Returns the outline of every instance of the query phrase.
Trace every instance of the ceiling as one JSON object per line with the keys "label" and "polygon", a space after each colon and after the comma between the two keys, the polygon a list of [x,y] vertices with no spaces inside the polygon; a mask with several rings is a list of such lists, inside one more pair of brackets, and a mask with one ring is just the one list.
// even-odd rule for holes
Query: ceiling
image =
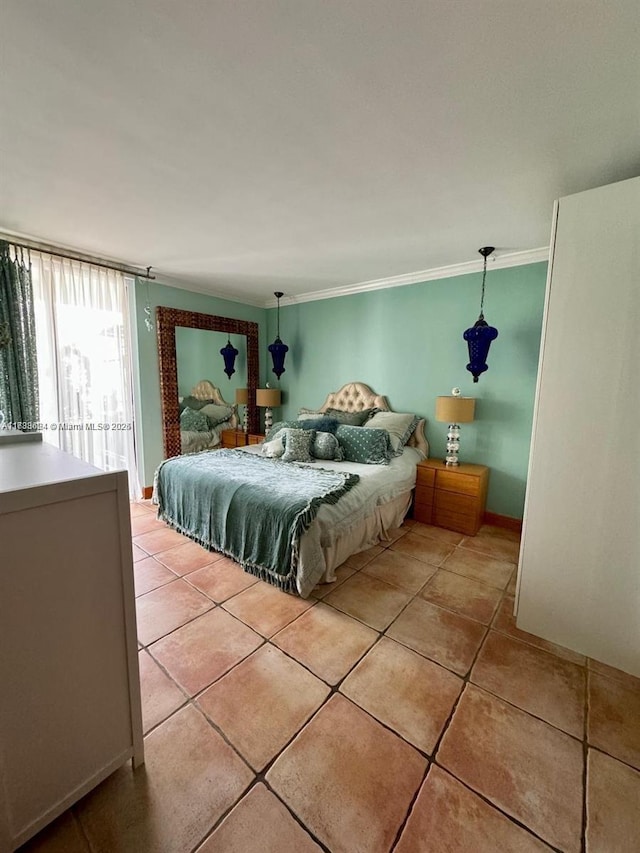
{"label": "ceiling", "polygon": [[557,197],[640,174],[640,12],[637,0],[188,0],[108,0],[3,0],[0,15],[3,38],[0,96],[0,229],[144,267],[151,264],[161,280],[255,304],[271,304],[275,289],[294,299],[376,280],[475,261],[479,246],[493,244],[502,256],[548,246],[553,202]]}

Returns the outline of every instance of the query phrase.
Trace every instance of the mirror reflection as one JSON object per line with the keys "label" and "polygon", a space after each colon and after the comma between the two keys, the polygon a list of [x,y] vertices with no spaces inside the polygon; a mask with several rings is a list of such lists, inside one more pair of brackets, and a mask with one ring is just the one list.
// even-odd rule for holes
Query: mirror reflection
{"label": "mirror reflection", "polygon": [[[239,389],[247,389],[247,430],[256,432],[259,415],[255,405],[255,393],[258,375],[258,327],[256,323],[162,307],[157,308],[158,343],[165,457],[220,446],[222,430],[239,427],[237,404]],[[225,373],[225,363],[220,351],[229,341],[238,352],[231,377]]]}
{"label": "mirror reflection", "polygon": [[[239,423],[236,401],[236,390],[247,386],[246,338],[241,335],[229,335],[214,331],[182,327],[176,327],[176,355],[181,446],[182,454],[218,447],[221,443],[221,432],[225,429],[236,429]],[[229,377],[224,371],[225,363],[220,351],[226,345],[228,340],[238,352],[234,365],[235,372]]]}

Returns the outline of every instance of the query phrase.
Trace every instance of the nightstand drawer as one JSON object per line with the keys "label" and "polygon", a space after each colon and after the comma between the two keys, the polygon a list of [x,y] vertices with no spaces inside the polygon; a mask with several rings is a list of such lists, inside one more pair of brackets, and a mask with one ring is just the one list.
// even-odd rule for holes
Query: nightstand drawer
{"label": "nightstand drawer", "polygon": [[417,467],[417,477],[416,481],[419,486],[428,486],[433,487],[435,482],[435,471],[419,464]]}
{"label": "nightstand drawer", "polygon": [[478,500],[473,496],[438,490],[435,495],[435,504],[438,510],[464,515],[475,515],[478,508]]}
{"label": "nightstand drawer", "polygon": [[451,471],[437,471],[436,485],[437,489],[455,493],[476,496],[480,494],[481,488],[481,478]]}
{"label": "nightstand drawer", "polygon": [[259,444],[264,440],[265,436],[260,434],[248,434],[248,445],[255,445]]}
{"label": "nightstand drawer", "polygon": [[433,508],[431,504],[423,504],[415,502],[413,506],[412,516],[415,521],[426,524],[432,524]]}
{"label": "nightstand drawer", "polygon": [[434,492],[433,488],[421,485],[417,485],[415,489],[415,504],[422,504],[430,506],[433,504]]}
{"label": "nightstand drawer", "polygon": [[224,448],[232,448],[244,446],[248,443],[247,434],[240,430],[233,430],[223,430],[221,433],[221,440]]}
{"label": "nightstand drawer", "polygon": [[433,524],[453,530],[457,532],[471,536],[476,534],[480,526],[480,520],[475,516],[466,516],[435,507],[433,513]]}

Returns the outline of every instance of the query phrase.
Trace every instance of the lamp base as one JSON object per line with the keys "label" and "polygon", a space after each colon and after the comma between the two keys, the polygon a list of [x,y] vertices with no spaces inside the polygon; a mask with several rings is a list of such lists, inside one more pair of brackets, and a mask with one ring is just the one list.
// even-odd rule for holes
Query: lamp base
{"label": "lamp base", "polygon": [[272,426],[273,422],[273,417],[271,408],[265,408],[265,433],[269,432]]}
{"label": "lamp base", "polygon": [[459,460],[458,455],[460,447],[460,426],[457,424],[449,424],[447,435],[447,453],[444,462],[447,467],[455,467],[459,466]]}
{"label": "lamp base", "polygon": [[245,434],[248,433],[248,406],[246,405],[244,406],[243,419],[243,430]]}

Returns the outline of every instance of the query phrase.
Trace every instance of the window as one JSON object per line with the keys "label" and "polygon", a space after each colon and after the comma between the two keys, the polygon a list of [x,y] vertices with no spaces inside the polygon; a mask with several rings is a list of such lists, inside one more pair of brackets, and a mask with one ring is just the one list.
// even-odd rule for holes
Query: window
{"label": "window", "polygon": [[122,273],[41,253],[31,252],[36,323],[40,405],[40,419],[46,425],[43,434],[45,440],[103,470],[128,469],[130,497],[140,497],[136,466],[133,421],[133,407],[126,283]]}

